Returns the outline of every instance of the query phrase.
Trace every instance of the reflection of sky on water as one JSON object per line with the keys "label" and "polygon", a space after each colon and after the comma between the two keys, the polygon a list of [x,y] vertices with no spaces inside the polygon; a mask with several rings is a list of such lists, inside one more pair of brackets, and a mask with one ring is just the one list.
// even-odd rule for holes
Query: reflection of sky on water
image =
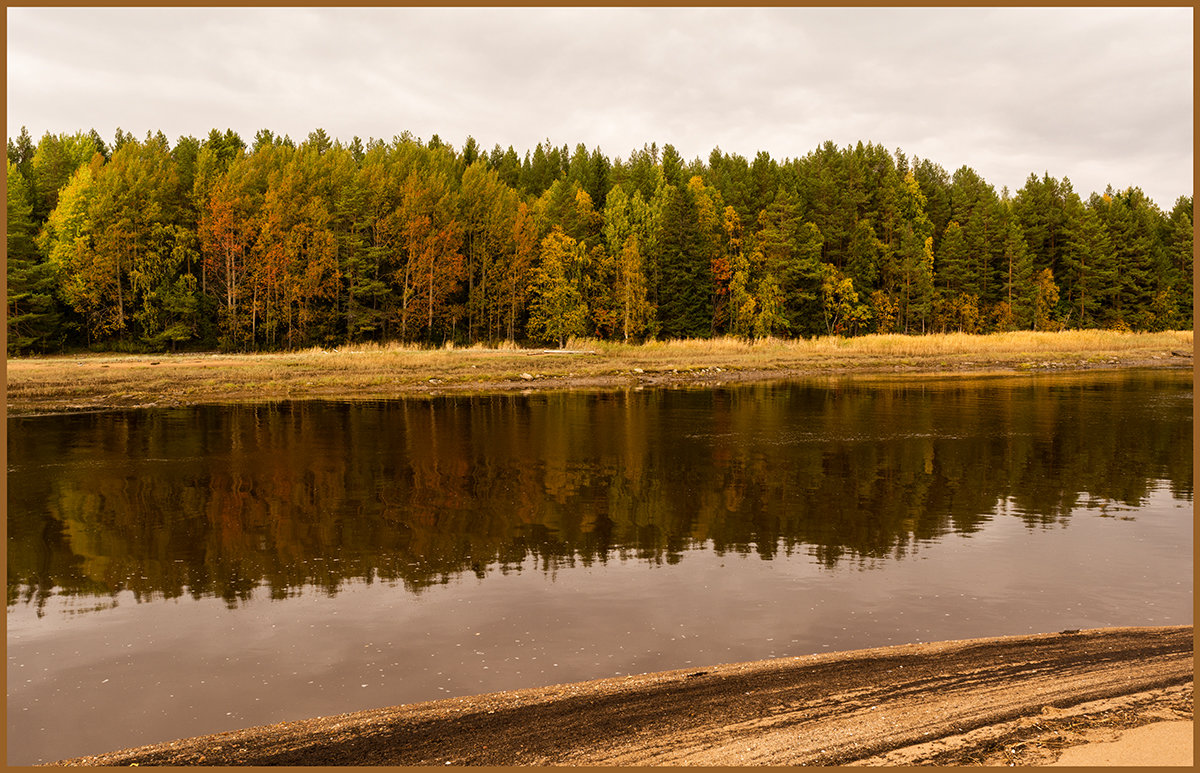
{"label": "reflection of sky on water", "polygon": [[648,671],[902,643],[1119,625],[1185,624],[1192,621],[1192,506],[1158,487],[1130,521],[1080,507],[1067,523],[1028,528],[1019,517],[998,512],[978,531],[923,543],[903,560],[872,559],[827,567],[800,552],[772,558],[692,549],[676,565],[633,559],[545,571],[531,558],[515,571],[463,576],[412,594],[397,583],[348,580],[334,596],[310,587],[275,601],[261,588],[234,610],[213,597],[137,603],[129,591],[99,602],[95,597],[52,597],[41,619],[27,603],[8,608],[9,762],[31,762],[252,725],[410,702]]}

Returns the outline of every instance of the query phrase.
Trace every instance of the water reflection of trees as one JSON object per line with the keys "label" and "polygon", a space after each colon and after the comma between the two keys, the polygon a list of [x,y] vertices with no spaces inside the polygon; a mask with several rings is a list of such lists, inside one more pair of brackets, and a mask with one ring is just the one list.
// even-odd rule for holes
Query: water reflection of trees
{"label": "water reflection of trees", "polygon": [[701,544],[719,553],[810,554],[825,565],[901,557],[944,534],[976,532],[1003,502],[1030,526],[1066,521],[1077,506],[1098,500],[1138,505],[1162,479],[1177,497],[1192,497],[1191,379],[1187,374],[1158,373],[1014,380],[764,385],[712,391],[690,390],[433,399],[376,403],[309,403],[155,411],[18,420],[9,423],[8,603],[42,601],[51,591],[102,596],[129,589],[139,596],[219,595],[233,605],[262,585],[278,598],[312,585],[334,593],[346,578],[399,582],[412,591],[466,572],[510,571],[534,561],[542,570],[626,558],[672,563]]}

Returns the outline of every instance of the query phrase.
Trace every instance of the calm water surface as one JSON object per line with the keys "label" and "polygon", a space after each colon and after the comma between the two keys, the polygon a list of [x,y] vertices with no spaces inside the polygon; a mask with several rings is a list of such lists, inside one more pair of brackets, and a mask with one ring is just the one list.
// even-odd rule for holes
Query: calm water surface
{"label": "calm water surface", "polygon": [[824,380],[723,388],[192,408],[8,420],[8,763],[26,764],[252,725],[438,698],[672,668],[899,643],[1104,626],[1192,623],[1192,378],[1189,372],[1129,372],[946,380]]}

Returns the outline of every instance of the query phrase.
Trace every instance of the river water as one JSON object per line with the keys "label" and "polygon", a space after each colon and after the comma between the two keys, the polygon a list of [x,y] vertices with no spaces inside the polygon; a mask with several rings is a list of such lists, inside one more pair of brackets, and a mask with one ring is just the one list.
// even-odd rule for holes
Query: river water
{"label": "river water", "polygon": [[27,764],[259,724],[433,699],[649,671],[903,643],[1105,626],[1192,623],[1193,444],[1191,372],[1121,371],[989,378],[823,379],[730,387],[197,407],[8,419],[8,763]]}

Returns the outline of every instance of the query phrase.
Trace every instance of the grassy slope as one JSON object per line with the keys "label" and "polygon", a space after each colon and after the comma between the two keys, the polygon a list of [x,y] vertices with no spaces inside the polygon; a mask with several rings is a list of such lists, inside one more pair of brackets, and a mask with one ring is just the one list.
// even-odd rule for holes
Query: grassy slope
{"label": "grassy slope", "polygon": [[9,414],[112,407],[307,398],[373,398],[461,390],[479,392],[510,389],[618,387],[672,383],[708,383],[776,377],[846,373],[1025,371],[1047,368],[1082,369],[1096,367],[1154,365],[1190,367],[1191,361],[1172,352],[1192,353],[1193,332],[1125,333],[1106,331],[1067,331],[1054,333],[1023,332],[977,336],[957,334],[916,336],[878,335],[847,339],[831,337],[796,341],[771,339],[749,342],[731,338],[657,342],[635,345],[585,340],[571,341],[567,348],[592,354],[558,354],[535,350],[484,347],[428,349],[396,345],[369,345],[266,354],[94,355],[14,359],[7,362]]}

